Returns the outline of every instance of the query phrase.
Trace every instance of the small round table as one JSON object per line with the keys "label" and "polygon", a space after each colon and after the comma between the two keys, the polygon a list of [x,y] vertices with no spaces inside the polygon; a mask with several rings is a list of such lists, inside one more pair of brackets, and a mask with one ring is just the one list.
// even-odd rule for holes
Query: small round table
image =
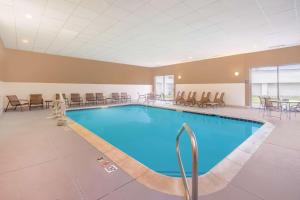
{"label": "small round table", "polygon": [[46,108],[47,110],[50,106],[50,103],[54,102],[51,100],[45,100]]}

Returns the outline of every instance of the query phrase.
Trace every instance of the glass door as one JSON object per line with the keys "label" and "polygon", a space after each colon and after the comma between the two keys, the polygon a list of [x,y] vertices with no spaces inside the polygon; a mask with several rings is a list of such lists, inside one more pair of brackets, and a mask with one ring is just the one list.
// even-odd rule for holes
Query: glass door
{"label": "glass door", "polygon": [[174,75],[167,75],[169,76],[165,76],[164,87],[164,98],[167,99],[173,99],[174,97]]}
{"label": "glass door", "polygon": [[164,92],[164,76],[155,76],[155,93],[160,95],[161,94]]}
{"label": "glass door", "polygon": [[289,65],[277,66],[258,68],[252,68],[250,73],[251,77],[251,88],[252,98],[251,96],[252,107],[259,107],[260,103],[259,96],[266,96],[277,99],[284,99],[292,101],[300,101],[300,64],[296,64],[294,65]]}
{"label": "glass door", "polygon": [[267,96],[273,98],[278,98],[278,85],[277,87],[278,78],[277,73],[278,75],[278,71],[277,67],[264,67],[262,68],[252,68],[251,71],[251,92],[252,96],[251,99],[252,107],[260,107],[260,101],[259,97],[262,96]]}
{"label": "glass door", "polygon": [[279,70],[278,74],[279,78],[278,77],[279,83],[279,95],[280,99],[288,99],[292,101],[295,100],[295,101],[299,101],[300,99],[300,66],[299,64],[297,65],[293,65],[279,66],[278,70]]}
{"label": "glass door", "polygon": [[173,99],[174,97],[174,75],[166,75],[164,76],[155,76],[155,94],[160,95],[162,95],[164,99]]}

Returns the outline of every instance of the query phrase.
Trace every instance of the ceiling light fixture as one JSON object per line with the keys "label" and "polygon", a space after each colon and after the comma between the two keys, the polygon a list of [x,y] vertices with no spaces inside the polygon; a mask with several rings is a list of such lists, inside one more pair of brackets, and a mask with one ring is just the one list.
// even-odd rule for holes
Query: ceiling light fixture
{"label": "ceiling light fixture", "polygon": [[30,42],[26,39],[22,39],[22,42],[26,44]]}
{"label": "ceiling light fixture", "polygon": [[235,77],[236,76],[239,76],[239,72],[234,72]]}
{"label": "ceiling light fixture", "polygon": [[181,79],[182,78],[181,75],[178,75],[178,79]]}
{"label": "ceiling light fixture", "polygon": [[32,15],[28,14],[27,14],[24,16],[28,19],[32,19]]}

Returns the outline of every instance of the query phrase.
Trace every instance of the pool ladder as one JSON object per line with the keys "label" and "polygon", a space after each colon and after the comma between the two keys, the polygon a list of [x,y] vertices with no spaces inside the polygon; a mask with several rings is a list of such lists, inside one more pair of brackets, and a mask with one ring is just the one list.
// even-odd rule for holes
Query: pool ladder
{"label": "pool ladder", "polygon": [[[198,198],[198,148],[196,138],[194,133],[187,123],[183,123],[182,127],[180,129],[176,138],[176,149],[178,162],[180,169],[182,179],[185,191],[185,196],[187,200],[197,200]],[[192,148],[192,194],[190,191],[189,185],[186,176],[184,168],[181,157],[180,149],[179,145],[180,137],[185,129],[188,134],[191,142]]]}

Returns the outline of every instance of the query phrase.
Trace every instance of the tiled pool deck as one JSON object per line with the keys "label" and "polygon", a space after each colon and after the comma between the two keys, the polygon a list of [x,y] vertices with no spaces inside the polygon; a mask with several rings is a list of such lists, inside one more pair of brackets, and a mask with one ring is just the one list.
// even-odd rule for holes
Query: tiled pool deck
{"label": "tiled pool deck", "polygon": [[[165,194],[151,189],[141,184],[137,180],[120,169],[111,174],[107,174],[96,159],[104,155],[96,149],[80,136],[67,127],[59,127],[55,125],[55,121],[47,119],[48,111],[41,111],[37,110],[29,112],[10,112],[3,114],[0,118],[0,199],[6,200],[15,199],[42,200],[47,199],[74,200],[78,199],[87,200],[101,199],[106,200],[132,200],[136,199],[151,200],[167,200],[184,199],[181,197]],[[199,199],[214,200],[228,199],[247,200],[257,200],[261,199],[270,200],[300,200],[300,116],[291,120],[272,118],[264,118],[276,126],[269,136],[226,187],[220,191],[199,197]],[[237,108],[219,108],[217,109],[196,109],[203,112],[262,120],[262,113],[256,110]]]}

